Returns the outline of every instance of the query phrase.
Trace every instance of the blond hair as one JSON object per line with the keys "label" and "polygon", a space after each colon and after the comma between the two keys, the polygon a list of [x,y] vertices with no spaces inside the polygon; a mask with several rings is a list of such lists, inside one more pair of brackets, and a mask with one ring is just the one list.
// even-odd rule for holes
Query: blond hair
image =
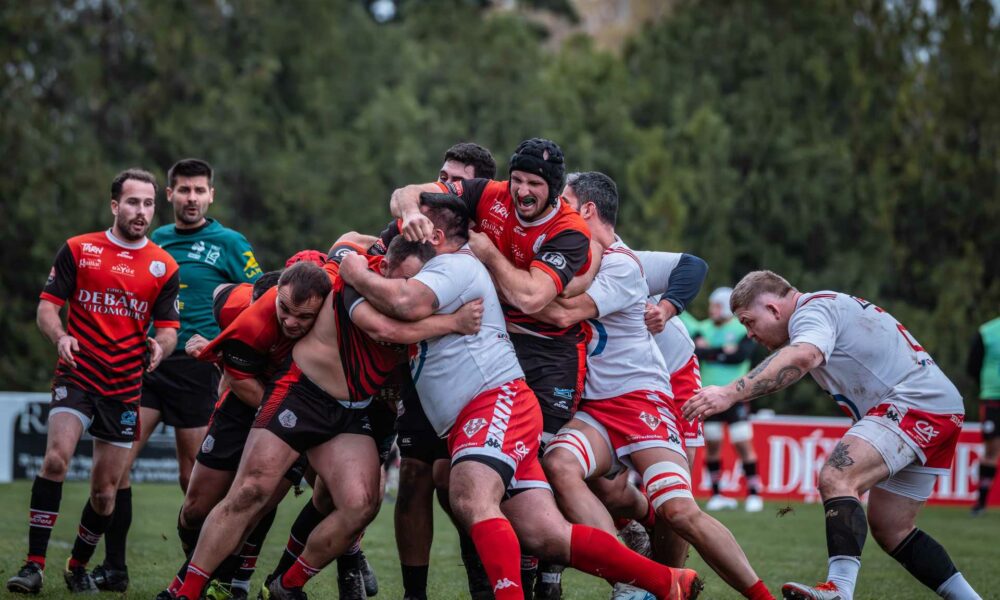
{"label": "blond hair", "polygon": [[783,297],[795,289],[788,281],[779,275],[769,270],[752,271],[744,276],[734,288],[730,298],[730,307],[733,312],[750,307],[755,300],[760,296],[768,293]]}

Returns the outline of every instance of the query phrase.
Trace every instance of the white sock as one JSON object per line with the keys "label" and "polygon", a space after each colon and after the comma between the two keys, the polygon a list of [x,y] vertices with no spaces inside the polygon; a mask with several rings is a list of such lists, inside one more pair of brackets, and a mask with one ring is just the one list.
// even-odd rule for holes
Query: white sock
{"label": "white sock", "polygon": [[241,589],[249,592],[251,580],[239,580],[234,578],[231,583],[232,588],[237,589]]}
{"label": "white sock", "polygon": [[979,595],[969,584],[965,579],[963,575],[959,572],[954,575],[944,582],[935,592],[941,597],[950,600],[982,600]]}
{"label": "white sock", "polygon": [[861,563],[858,558],[849,556],[835,556],[828,559],[828,575],[827,580],[836,584],[838,589],[844,597],[843,600],[852,600],[855,587]]}

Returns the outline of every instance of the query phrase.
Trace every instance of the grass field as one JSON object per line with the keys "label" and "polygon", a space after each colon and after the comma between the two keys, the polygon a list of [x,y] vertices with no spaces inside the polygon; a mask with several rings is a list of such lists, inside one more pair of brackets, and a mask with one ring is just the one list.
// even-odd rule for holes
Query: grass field
{"label": "grass field", "polygon": [[[821,507],[814,505],[793,505],[794,512],[777,518],[778,505],[769,504],[763,513],[749,515],[741,511],[719,513],[717,517],[733,531],[757,571],[775,592],[784,580],[817,581],[826,575],[826,555]],[[131,587],[125,597],[150,599],[167,584],[181,560],[174,519],[182,498],[176,486],[146,483],[135,488],[135,516],[129,548]],[[945,544],[956,563],[983,598],[1000,598],[1000,511],[973,520],[965,509],[934,507],[924,511],[920,526]],[[926,598],[937,597],[918,583],[869,539],[864,552],[862,574],[855,598],[859,600]],[[5,580],[18,569],[25,553],[30,482],[0,485],[0,576]],[[440,512],[437,516],[428,595],[434,600],[467,598],[455,531]],[[69,597],[61,578],[61,568],[68,556],[87,490],[85,484],[66,484],[61,515],[52,536],[44,597],[51,598]],[[400,600],[402,592],[392,528],[392,504],[387,502],[365,538],[364,550],[380,576],[380,598]],[[261,569],[271,570],[284,543],[291,522],[307,496],[285,500],[260,561]],[[568,600],[608,599],[610,588],[602,581],[575,572],[566,577],[564,597]],[[727,588],[693,552],[690,564],[706,577],[705,599],[733,599],[742,597]],[[314,599],[337,598],[334,568],[314,579],[306,589]],[[104,555],[99,547],[95,562]]]}

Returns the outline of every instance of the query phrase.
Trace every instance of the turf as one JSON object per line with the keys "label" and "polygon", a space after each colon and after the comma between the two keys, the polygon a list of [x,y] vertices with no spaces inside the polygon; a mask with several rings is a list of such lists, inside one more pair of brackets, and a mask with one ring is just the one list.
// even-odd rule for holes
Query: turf
{"label": "turf", "polygon": [[[740,511],[716,513],[717,517],[733,531],[758,573],[775,593],[785,580],[815,582],[826,576],[826,556],[821,506],[792,504],[793,512],[777,517],[778,504],[768,504],[764,512],[750,515]],[[177,487],[164,484],[142,484],[135,488],[134,522],[129,547],[131,586],[126,598],[151,598],[168,583],[181,560],[174,519],[182,498]],[[963,508],[931,507],[923,512],[919,525],[944,544],[963,573],[984,598],[1000,598],[1000,554],[996,543],[1000,533],[1000,511],[973,519]],[[870,539],[864,551],[862,574],[855,598],[859,600],[926,598],[937,597],[918,583]],[[26,549],[30,481],[0,485],[0,576],[5,580],[19,568]],[[455,531],[439,511],[435,522],[436,534],[429,581],[429,599],[467,598]],[[65,486],[61,516],[53,532],[44,598],[70,598],[63,584],[60,569],[67,559],[87,490],[85,484],[73,483]],[[403,596],[392,528],[392,504],[388,502],[364,539],[365,551],[380,577],[380,598],[399,600]],[[290,523],[307,496],[285,499],[261,559],[260,568],[270,570],[283,546]],[[568,573],[564,586],[566,600],[607,600],[610,588],[601,580],[577,573]],[[693,552],[690,564],[706,577],[705,599],[733,599],[742,597],[725,586]],[[319,575],[306,589],[314,599],[337,598],[334,568]],[[95,561],[104,555],[99,548]]]}

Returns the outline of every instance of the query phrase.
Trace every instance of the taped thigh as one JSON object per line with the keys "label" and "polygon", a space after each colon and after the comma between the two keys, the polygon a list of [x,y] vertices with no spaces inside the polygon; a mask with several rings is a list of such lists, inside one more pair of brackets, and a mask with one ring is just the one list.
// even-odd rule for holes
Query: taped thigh
{"label": "taped thigh", "polygon": [[569,428],[562,428],[547,444],[544,451],[545,456],[557,449],[565,450],[576,458],[584,473],[584,479],[590,478],[596,471],[596,458],[591,444],[584,432]]}
{"label": "taped thigh", "polygon": [[662,461],[649,466],[643,474],[643,481],[648,499],[655,510],[668,501],[675,498],[684,498],[693,499],[689,474],[684,466],[668,461]]}

